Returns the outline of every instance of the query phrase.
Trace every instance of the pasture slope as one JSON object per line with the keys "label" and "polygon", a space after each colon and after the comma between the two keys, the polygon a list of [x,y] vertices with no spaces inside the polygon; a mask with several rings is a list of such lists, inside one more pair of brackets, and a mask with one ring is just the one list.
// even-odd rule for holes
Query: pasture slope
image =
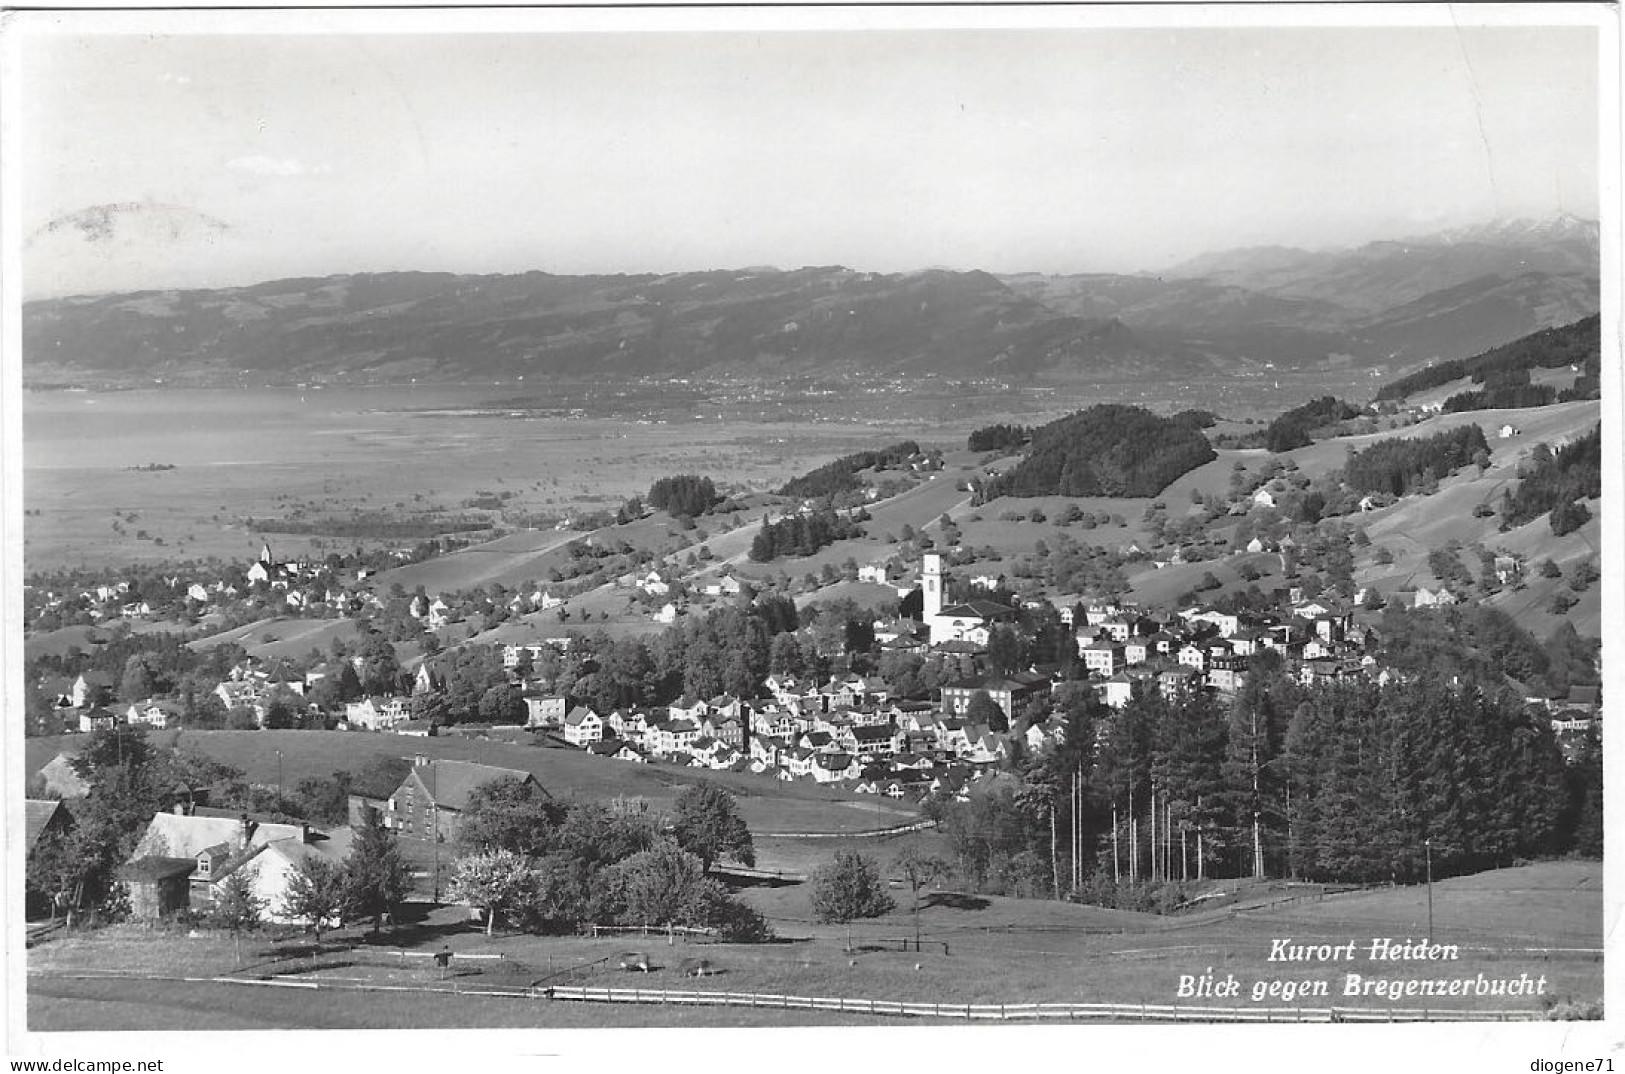
{"label": "pasture slope", "polygon": [[[544,748],[521,742],[466,738],[454,735],[421,738],[369,732],[264,730],[260,731],[155,731],[153,741],[184,750],[194,750],[242,770],[250,783],[275,786],[279,777],[290,791],[301,778],[327,776],[338,770],[358,771],[377,758],[410,758],[421,753],[431,759],[465,760],[530,772],[555,798],[607,801],[617,796],[647,798],[655,807],[667,807],[684,787],[705,782],[721,784],[737,797],[743,817],[754,832],[851,832],[887,829],[919,820],[917,809],[885,799],[804,782],[787,784],[765,776],[629,762],[594,756],[574,748]],[[82,735],[26,738],[26,769],[31,775],[62,750],[74,750]]]}
{"label": "pasture slope", "polygon": [[[1410,426],[1329,439],[1275,457],[1261,449],[1222,449],[1216,459],[1179,477],[1156,498],[1001,498],[973,508],[964,482],[977,473],[1006,468],[1015,461],[957,449],[945,453],[946,469],[896,496],[871,505],[866,537],[836,543],[810,556],[753,564],[747,554],[762,511],[703,518],[696,530],[686,531],[664,513],[586,533],[525,530],[431,560],[382,572],[377,582],[435,593],[497,583],[511,588],[533,583],[569,560],[566,545],[577,540],[622,542],[654,552],[661,572],[700,587],[727,567],[747,580],[816,574],[827,565],[878,562],[894,556],[904,526],[935,536],[944,513],[960,527],[963,545],[981,553],[976,572],[1005,573],[1041,540],[1052,544],[1062,535],[1109,548],[1148,547],[1147,508],[1160,503],[1170,520],[1198,510],[1200,497],[1227,498],[1235,467],[1255,473],[1272,459],[1287,459],[1301,476],[1314,479],[1340,467],[1348,454],[1385,439],[1427,437],[1468,424],[1481,426],[1492,451],[1486,471],[1467,468],[1444,480],[1433,496],[1414,496],[1346,520],[1364,529],[1373,543],[1357,556],[1355,580],[1388,596],[1441,582],[1428,571],[1427,552],[1452,542],[1525,557],[1524,579],[1489,599],[1543,638],[1561,619],[1548,611],[1553,594],[1567,582],[1545,578],[1532,568],[1548,557],[1565,570],[1600,552],[1600,504],[1591,504],[1594,520],[1574,533],[1555,539],[1544,517],[1502,534],[1497,516],[1474,517],[1474,507],[1496,504],[1517,482],[1517,465],[1538,442],[1556,445],[1585,433],[1599,418],[1599,404],[1587,401],[1518,410],[1491,410],[1434,416]],[[578,628],[641,636],[661,630],[630,590],[603,586],[569,599],[567,621],[552,611],[521,616],[488,631],[471,623],[467,638],[479,642],[526,642]],[[1131,598],[1149,606],[1172,604],[1211,572],[1226,590],[1245,586],[1243,557],[1226,557],[1156,569],[1149,562],[1127,568]],[[354,632],[347,626],[304,628],[288,621],[252,625],[225,635],[260,657],[299,656]],[[1566,615],[1584,635],[1600,631],[1600,591],[1592,586]],[[1247,558],[1263,589],[1281,583],[1278,556]],[[1087,529],[1057,524],[1068,506],[1111,521]],[[1208,527],[1208,538],[1227,549],[1237,521],[1225,518]],[[696,563],[688,559],[702,542],[711,556]],[[1496,434],[1507,423],[1519,431],[1505,440]],[[403,662],[416,658],[415,647],[401,647]],[[452,645],[464,639],[455,630],[442,639]],[[1390,564],[1376,562],[1379,549],[1392,555]],[[802,603],[832,595],[803,593]],[[1471,571],[1478,565],[1470,552],[1464,558]]]}
{"label": "pasture slope", "polygon": [[[1116,1005],[1103,1021],[1132,1021],[1141,1006],[1217,1008],[1217,1014],[1291,1020],[1337,1007],[1380,1020],[1424,1008],[1445,1021],[1540,1016],[1554,1003],[1599,1001],[1603,991],[1601,863],[1560,861],[1516,867],[1434,883],[1432,941],[1453,948],[1437,961],[1373,961],[1372,941],[1402,943],[1429,938],[1425,889],[1419,887],[1328,893],[1315,886],[1276,881],[1232,883],[1239,897],[1229,908],[1165,917],[1066,903],[929,890],[922,898],[920,950],[903,949],[915,926],[908,890],[900,888],[893,912],[852,926],[826,925],[813,922],[806,883],[746,888],[741,896],[769,916],[780,943],[667,946],[663,937],[542,937],[499,932],[490,940],[466,918],[441,910],[368,944],[353,929],[336,935],[338,950],[314,955],[306,940],[265,936],[253,941],[250,965],[235,973],[230,938],[209,932],[194,940],[132,927],[48,938],[29,952],[30,1024],[34,1028],[248,1028],[225,999],[251,1000],[254,1028],[394,1026],[410,1010],[425,1028],[467,1025],[620,1026],[872,1024],[863,1013],[811,1020],[807,1011],[661,1004],[580,1004],[542,998],[548,985],[739,995],[814,996],[945,1005],[1046,1003]],[[1414,979],[1527,980],[1535,996],[1391,998],[1369,991],[1346,994],[1350,973],[1391,986]],[[397,950],[429,952],[446,943],[462,955],[501,954],[502,960],[463,959],[452,982],[439,981],[426,958],[402,957]],[[1306,945],[1351,945],[1352,957],[1329,962],[1271,960],[1277,940]],[[1205,976],[1238,984],[1234,996],[1180,997],[1182,985]],[[633,976],[616,970],[617,953],[633,948],[648,951],[654,972]],[[254,988],[206,980],[221,973],[240,979],[300,981],[300,989]],[[138,990],[73,976],[88,970],[127,977],[153,974]],[[707,957],[720,973],[698,979],[679,976],[677,964],[694,955]],[[359,986],[404,989],[390,992],[354,991]],[[479,997],[480,990],[519,994]]]}

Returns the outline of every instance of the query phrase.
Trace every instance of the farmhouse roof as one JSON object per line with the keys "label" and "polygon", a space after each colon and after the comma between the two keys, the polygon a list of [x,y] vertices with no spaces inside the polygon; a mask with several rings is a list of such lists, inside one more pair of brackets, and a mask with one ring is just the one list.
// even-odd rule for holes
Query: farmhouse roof
{"label": "farmhouse roof", "polygon": [[74,766],[77,754],[60,752],[49,762],[41,768],[39,773],[48,787],[63,798],[87,796],[89,792],[89,784],[77,771]]}
{"label": "farmhouse roof", "polygon": [[[141,853],[195,857],[205,850],[220,844],[232,846],[242,838],[243,826],[241,814],[229,816],[180,815],[160,811],[154,815],[136,848]],[[255,823],[251,818],[250,845],[261,845],[282,838],[303,838],[305,829],[303,825],[266,822]]]}
{"label": "farmhouse roof", "polygon": [[134,881],[155,881],[189,876],[196,866],[194,858],[182,858],[154,855],[149,855],[127,862],[118,872],[123,879]]}
{"label": "farmhouse roof", "polygon": [[537,782],[531,773],[521,770],[453,760],[437,760],[418,766],[413,770],[428,791],[435,806],[460,812],[467,808],[470,794],[477,788],[500,778],[511,777],[523,782]]}
{"label": "farmhouse roof", "polygon": [[50,799],[26,799],[25,804],[25,849],[31,851],[59,811],[65,811],[60,800]]}

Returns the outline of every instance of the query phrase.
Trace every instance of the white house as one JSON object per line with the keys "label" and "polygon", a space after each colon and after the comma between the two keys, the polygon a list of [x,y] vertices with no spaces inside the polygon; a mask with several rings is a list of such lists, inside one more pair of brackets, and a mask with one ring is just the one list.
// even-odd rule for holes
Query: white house
{"label": "white house", "polygon": [[389,729],[409,719],[407,698],[395,696],[366,697],[360,701],[346,704],[345,717],[347,723],[352,727],[376,731]]}
{"label": "white house", "polygon": [[560,696],[526,696],[525,701],[527,708],[527,727],[560,727],[567,712],[566,698]]}
{"label": "white house", "polygon": [[884,563],[860,566],[858,570],[858,581],[876,584],[888,584],[890,580],[890,568]]}
{"label": "white house", "polygon": [[563,733],[565,738],[571,744],[584,747],[589,744],[603,740],[604,724],[603,720],[596,712],[585,706],[578,705],[564,717]]}

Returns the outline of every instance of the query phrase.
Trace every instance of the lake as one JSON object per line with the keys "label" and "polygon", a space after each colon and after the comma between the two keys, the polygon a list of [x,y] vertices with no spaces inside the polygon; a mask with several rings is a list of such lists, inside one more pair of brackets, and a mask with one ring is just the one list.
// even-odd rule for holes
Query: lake
{"label": "lake", "polygon": [[[108,565],[176,558],[253,556],[262,538],[241,525],[243,517],[456,511],[478,491],[506,494],[508,511],[556,514],[615,505],[665,474],[697,473],[763,490],[847,451],[907,437],[962,441],[963,433],[920,422],[690,420],[657,425],[604,417],[553,417],[522,410],[474,410],[502,393],[485,385],[350,389],[147,390],[116,392],[31,392],[23,394],[24,555],[27,572],[69,565]],[[280,538],[277,549],[292,554],[312,548],[308,539]],[[175,466],[173,470],[134,470],[152,464]]]}

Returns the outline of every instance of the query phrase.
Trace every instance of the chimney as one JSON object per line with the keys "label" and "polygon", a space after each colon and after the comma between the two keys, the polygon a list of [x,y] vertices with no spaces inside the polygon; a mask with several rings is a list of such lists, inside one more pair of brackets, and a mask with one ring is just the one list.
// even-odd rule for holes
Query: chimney
{"label": "chimney", "polygon": [[301,838],[303,844],[310,844],[312,841],[312,830],[308,822],[301,822]]}
{"label": "chimney", "polygon": [[414,755],[413,762],[415,767],[423,767],[429,765],[429,758],[424,754],[419,753]]}
{"label": "chimney", "polygon": [[252,837],[258,825],[249,818],[245,811],[240,817],[241,849],[247,849],[251,843]]}

